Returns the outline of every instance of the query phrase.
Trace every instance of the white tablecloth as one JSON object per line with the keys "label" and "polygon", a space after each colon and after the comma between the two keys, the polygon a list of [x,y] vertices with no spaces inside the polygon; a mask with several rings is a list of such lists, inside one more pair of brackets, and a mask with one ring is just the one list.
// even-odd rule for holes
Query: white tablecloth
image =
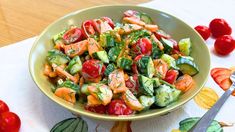
{"label": "white tablecloth", "polygon": [[[22,121],[21,132],[48,132],[55,123],[67,118],[72,117],[72,114],[68,111],[55,103],[42,94],[34,83],[30,76],[28,68],[28,58],[30,49],[35,39],[35,37],[4,47],[0,48],[1,63],[0,68],[0,99],[5,101],[9,106],[11,110],[19,115]],[[156,0],[142,5],[164,11],[173,15],[183,20],[193,27],[200,24],[208,25],[213,18],[220,17],[226,19],[235,31],[235,12],[234,14],[235,1],[231,0]],[[150,119],[139,121],[134,121],[131,125],[133,132],[168,132],[174,129],[178,128],[178,122],[187,117],[200,116],[207,111],[198,107],[193,100],[186,104],[183,108],[177,110],[167,115]],[[216,120],[232,123],[235,123],[235,97],[230,97],[216,118]],[[223,67],[230,67],[235,65],[234,60],[235,56],[235,52],[225,57],[219,57],[214,55],[213,50],[213,46],[214,40],[208,39],[207,44],[211,52],[212,62],[212,67],[222,66]],[[100,124],[99,131],[104,132],[109,131],[113,124],[113,122],[98,121],[92,119],[84,118],[88,123],[90,132],[93,132],[97,124]],[[216,89],[215,90],[220,96],[223,92],[209,76],[208,83],[205,85]],[[235,132],[235,127],[224,128],[225,132]]]}

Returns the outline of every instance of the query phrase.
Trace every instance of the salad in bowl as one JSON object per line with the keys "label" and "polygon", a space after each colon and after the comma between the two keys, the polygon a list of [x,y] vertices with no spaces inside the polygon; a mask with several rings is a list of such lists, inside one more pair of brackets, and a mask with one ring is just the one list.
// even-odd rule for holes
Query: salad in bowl
{"label": "salad in bowl", "polygon": [[190,38],[182,38],[178,42],[157,25],[147,13],[132,10],[123,11],[123,17],[118,21],[114,21],[110,18],[105,16],[94,19],[83,21],[80,26],[73,25],[53,36],[52,37],[54,48],[48,51],[44,68],[44,75],[55,85],[52,89],[54,95],[63,99],[71,104],[82,103],[87,111],[95,112],[100,114],[117,115],[131,115],[152,109],[159,109],[167,106],[176,101],[183,94],[193,87],[195,83],[193,76],[199,73],[199,68],[190,55],[192,50],[192,43]]}

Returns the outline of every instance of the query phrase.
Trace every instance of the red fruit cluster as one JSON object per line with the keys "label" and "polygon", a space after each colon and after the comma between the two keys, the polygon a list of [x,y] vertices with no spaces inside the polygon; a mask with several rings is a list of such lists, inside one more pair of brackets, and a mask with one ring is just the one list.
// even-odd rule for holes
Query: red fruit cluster
{"label": "red fruit cluster", "polygon": [[217,39],[216,40],[214,44],[215,51],[219,54],[222,55],[227,55],[231,53],[234,50],[235,46],[235,40],[230,36],[232,32],[232,29],[227,22],[223,19],[219,18],[215,18],[210,22],[209,27],[201,25],[196,26],[195,29],[203,38],[205,40],[206,40],[210,37],[211,33],[213,37]]}

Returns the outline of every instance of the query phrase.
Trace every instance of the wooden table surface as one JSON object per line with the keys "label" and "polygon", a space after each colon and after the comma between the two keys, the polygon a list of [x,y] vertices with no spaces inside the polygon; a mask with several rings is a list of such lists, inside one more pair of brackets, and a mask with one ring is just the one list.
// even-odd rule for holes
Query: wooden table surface
{"label": "wooden table surface", "polygon": [[73,11],[89,7],[94,6],[105,4],[138,4],[150,1],[151,0],[121,0],[117,1],[109,0],[0,0],[0,47],[11,44],[24,39],[38,35],[44,28],[57,19],[62,16]]}

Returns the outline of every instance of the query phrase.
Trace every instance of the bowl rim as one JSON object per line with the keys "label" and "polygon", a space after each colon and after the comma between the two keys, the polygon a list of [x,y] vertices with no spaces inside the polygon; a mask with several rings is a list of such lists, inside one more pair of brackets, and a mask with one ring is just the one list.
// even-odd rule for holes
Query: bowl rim
{"label": "bowl rim", "polygon": [[[103,5],[86,8],[69,13],[68,14],[61,17],[50,24],[42,31],[33,44],[32,48],[30,50],[28,61],[29,70],[30,74],[33,79],[34,82],[40,90],[41,91],[50,99],[73,113],[77,114],[77,113],[83,116],[86,116],[95,119],[99,119],[113,121],[119,121],[136,120],[140,120],[154,117],[166,114],[178,108],[179,108],[186,103],[196,96],[208,80],[209,72],[210,70],[208,70],[206,74],[206,79],[204,80],[196,91],[193,95],[180,102],[176,105],[171,106],[164,110],[157,112],[150,113],[141,115],[117,116],[104,116],[104,115],[86,111],[82,111],[73,107],[69,107],[64,104],[59,100],[55,100],[52,95],[51,97],[43,88],[42,89],[40,84],[37,80],[33,70],[35,70],[34,69],[32,65],[32,56],[33,52],[35,49],[39,40],[48,30],[51,27],[56,23],[68,17],[79,13],[87,10],[105,7],[132,7],[136,7],[140,8],[159,12],[178,20],[186,26],[192,31],[196,33],[200,38],[203,43],[205,43],[205,42],[201,36],[196,32],[197,31],[180,19],[174,16],[163,11],[139,5],[138,5],[119,4],[115,5]],[[205,45],[208,52],[206,53],[209,58],[209,69],[210,69],[211,65],[211,58],[210,56],[208,47]]]}

